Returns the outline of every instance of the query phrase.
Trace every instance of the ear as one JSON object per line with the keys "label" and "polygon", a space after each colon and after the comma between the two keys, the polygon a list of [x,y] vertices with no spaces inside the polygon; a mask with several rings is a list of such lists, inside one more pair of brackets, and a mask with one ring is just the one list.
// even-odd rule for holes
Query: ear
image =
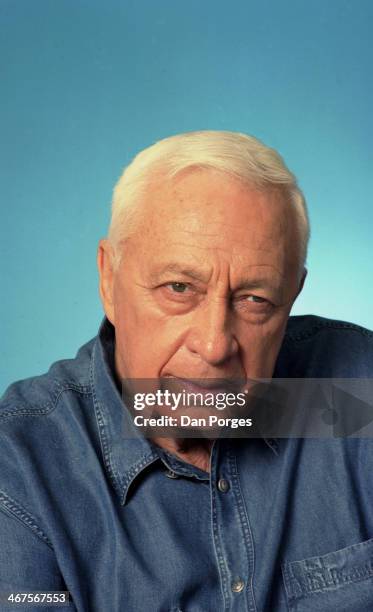
{"label": "ear", "polygon": [[295,300],[298,296],[302,290],[305,282],[306,276],[307,278],[308,270],[305,268],[304,267],[301,279],[299,283],[299,287],[296,295],[294,299],[295,302]]}
{"label": "ear", "polygon": [[99,290],[101,299],[105,313],[110,322],[115,325],[114,293],[114,250],[110,242],[106,239],[99,240],[97,255],[97,263],[99,274]]}

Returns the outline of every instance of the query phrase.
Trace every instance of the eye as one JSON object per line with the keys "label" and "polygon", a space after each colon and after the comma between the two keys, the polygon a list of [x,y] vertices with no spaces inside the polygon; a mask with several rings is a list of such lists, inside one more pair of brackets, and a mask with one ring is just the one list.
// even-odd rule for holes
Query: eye
{"label": "eye", "polygon": [[267,301],[266,299],[256,295],[250,295],[245,298],[248,301],[258,303],[266,303]]}
{"label": "eye", "polygon": [[272,311],[274,307],[273,303],[267,299],[257,295],[253,294],[239,295],[234,301],[236,309],[244,316],[250,316],[254,315],[260,316],[269,315]]}
{"label": "eye", "polygon": [[168,283],[166,286],[171,288],[172,291],[176,293],[186,293],[184,292],[188,289],[188,285],[186,283],[178,282],[171,282],[173,283]]}
{"label": "eye", "polygon": [[177,312],[179,313],[183,311],[188,310],[194,306],[198,299],[198,293],[193,285],[187,282],[174,281],[165,283],[158,287],[158,295],[162,305],[167,309],[172,309],[173,312]]}

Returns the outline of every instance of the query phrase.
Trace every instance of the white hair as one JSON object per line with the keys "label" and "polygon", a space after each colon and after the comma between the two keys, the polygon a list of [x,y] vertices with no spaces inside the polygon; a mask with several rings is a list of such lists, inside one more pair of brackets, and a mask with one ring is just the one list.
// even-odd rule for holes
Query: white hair
{"label": "white hair", "polygon": [[125,169],[114,189],[112,203],[112,214],[108,237],[114,249],[116,261],[120,255],[119,246],[134,230],[141,208],[140,203],[152,177],[160,176],[165,180],[171,180],[182,172],[194,169],[212,169],[222,172],[259,189],[280,188],[294,210],[299,236],[299,254],[302,270],[305,263],[310,232],[306,202],[295,177],[288,169],[279,153],[255,138],[238,132],[220,131],[199,131],[175,135],[159,141],[139,153]]}

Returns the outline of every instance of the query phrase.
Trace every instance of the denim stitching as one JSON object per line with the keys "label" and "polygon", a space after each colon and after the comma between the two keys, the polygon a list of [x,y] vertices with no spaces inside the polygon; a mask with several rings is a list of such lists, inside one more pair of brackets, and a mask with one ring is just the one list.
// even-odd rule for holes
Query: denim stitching
{"label": "denim stitching", "polygon": [[[363,581],[373,576],[373,568],[371,560],[367,568],[368,560],[364,566],[355,565],[351,565],[351,572],[356,571],[355,577],[353,574],[344,576],[326,587],[322,587],[315,589],[306,584],[302,586],[294,575],[293,577],[293,567],[300,563],[305,583],[306,581],[304,570],[303,563],[314,558],[308,558],[299,561],[289,562],[285,562],[282,566],[285,588],[289,601],[298,599],[299,597],[306,596],[306,597],[318,595],[331,589],[336,590],[347,584],[352,584]],[[358,543],[319,557],[313,557],[319,559],[347,551],[360,550],[366,547],[372,547],[373,542],[373,538],[366,541]]]}
{"label": "denim stitching", "polygon": [[363,328],[353,323],[336,322],[330,321],[323,322],[319,322],[311,323],[311,328],[302,332],[294,333],[290,331],[290,330],[286,332],[284,340],[300,341],[311,337],[320,331],[327,329],[337,329],[335,330],[345,329],[350,330],[361,333],[363,336],[367,336],[373,339],[373,332],[369,330]]}
{"label": "denim stitching", "polygon": [[7,495],[4,492],[0,491],[0,504],[2,504],[6,512],[12,515],[30,529],[43,541],[53,550],[53,547],[51,542],[44,532],[37,524],[34,517],[29,513],[21,506],[11,498]]}
{"label": "denim stitching", "polygon": [[153,452],[148,455],[146,455],[139,461],[126,473],[126,477],[122,485],[123,490],[121,500],[121,505],[125,504],[126,499],[129,488],[132,483],[141,470],[150,465],[160,458],[157,454]]}
{"label": "denim stitching", "polygon": [[230,595],[227,574],[227,568],[220,542],[220,536],[217,513],[217,497],[218,497],[215,485],[216,478],[217,458],[217,447],[215,447],[215,454],[212,454],[211,459],[211,472],[210,477],[211,499],[211,514],[213,538],[214,547],[218,563],[217,562],[220,580],[220,584],[223,597],[224,607],[225,612],[230,609]]}
{"label": "denim stitching", "polygon": [[67,391],[71,390],[83,395],[90,395],[92,391],[83,391],[83,387],[79,388],[76,385],[56,383],[57,388],[51,400],[43,405],[40,409],[32,406],[26,407],[24,405],[18,406],[14,406],[8,410],[0,410],[0,419],[22,416],[42,416],[48,414],[53,411],[56,407],[62,394]]}
{"label": "denim stitching", "polygon": [[120,496],[123,489],[123,483],[117,471],[112,458],[108,441],[106,434],[104,418],[100,407],[100,403],[97,399],[93,378],[94,365],[95,361],[95,346],[92,352],[91,364],[90,368],[91,390],[99,433],[102,454],[103,456],[105,465],[116,492]]}
{"label": "denim stitching", "polygon": [[245,547],[247,555],[249,571],[252,567],[252,576],[249,575],[249,581],[250,599],[248,602],[249,609],[254,612],[258,611],[257,610],[255,599],[253,581],[254,583],[255,563],[255,553],[254,546],[250,524],[246,508],[243,499],[237,464],[236,457],[231,448],[227,452],[231,474],[233,487],[242,528],[245,540]]}

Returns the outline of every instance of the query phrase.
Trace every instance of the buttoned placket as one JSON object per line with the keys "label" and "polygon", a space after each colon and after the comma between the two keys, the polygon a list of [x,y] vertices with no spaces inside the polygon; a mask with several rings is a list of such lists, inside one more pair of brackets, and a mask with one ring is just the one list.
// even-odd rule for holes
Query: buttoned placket
{"label": "buttoned placket", "polygon": [[211,465],[211,477],[210,481],[212,512],[212,530],[224,602],[224,612],[231,612],[256,611],[253,589],[254,555],[253,539],[245,505],[241,492],[235,452],[231,443],[227,440],[222,440],[219,444],[215,444],[212,450]]}
{"label": "buttoned placket", "polygon": [[[243,497],[241,492],[235,452],[234,448],[228,440],[219,440],[213,444],[211,456],[211,471],[209,480],[211,503],[211,524],[218,571],[224,604],[221,612],[257,612],[253,590],[254,550],[252,534]],[[172,479],[177,479],[181,476],[208,481],[203,476],[203,472],[192,466],[187,467],[167,453],[163,453],[162,460],[165,466],[165,477]]]}

